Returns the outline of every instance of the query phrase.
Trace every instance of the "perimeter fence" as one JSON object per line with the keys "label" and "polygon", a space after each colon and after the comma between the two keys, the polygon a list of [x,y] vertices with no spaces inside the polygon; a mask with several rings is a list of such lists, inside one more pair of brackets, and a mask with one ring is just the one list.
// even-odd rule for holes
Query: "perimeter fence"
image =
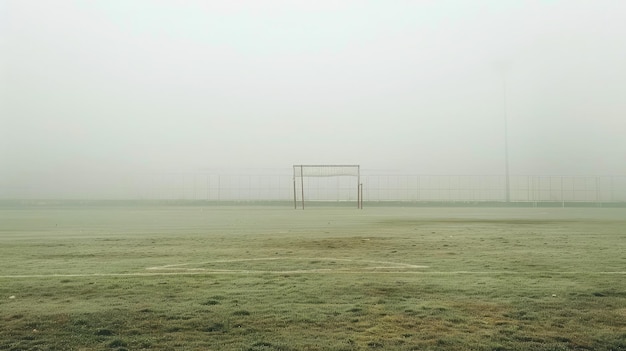
{"label": "perimeter fence", "polygon": [[[365,201],[418,201],[435,202],[495,202],[506,201],[507,197],[506,180],[504,176],[456,176],[446,175],[384,176],[364,176]],[[508,196],[511,202],[626,202],[626,177],[619,176],[551,176],[519,175],[509,177]]]}
{"label": "perimeter fence", "polygon": [[[507,198],[506,180],[504,176],[476,175],[367,175],[361,175],[364,202],[504,202]],[[223,201],[291,201],[294,197],[293,177],[289,175],[226,175],[204,174],[170,174],[153,176],[148,183],[142,183],[136,187],[141,189],[137,198],[148,199],[169,199]],[[562,202],[599,203],[626,202],[626,176],[556,176],[516,175],[509,178],[508,196],[511,202]],[[304,184],[307,201],[356,201],[357,194],[354,184],[354,180],[348,177],[306,179]]]}
{"label": "perimeter fence", "polygon": [[[283,172],[260,174],[220,174],[204,172],[184,173],[129,174],[96,178],[83,175],[77,178],[18,188],[0,187],[0,199],[31,199],[144,200],[190,200],[216,202],[225,201],[273,201],[294,202],[293,176],[289,168]],[[363,198],[366,203],[403,202],[425,203],[432,202],[450,203],[455,202],[505,202],[507,198],[506,179],[500,175],[409,175],[375,174],[362,172],[360,178],[363,188]],[[514,175],[509,178],[508,196],[511,202],[524,203],[626,203],[626,176],[566,176]],[[304,192],[306,201],[343,202],[357,202],[356,181],[355,177],[315,177],[304,179]]]}

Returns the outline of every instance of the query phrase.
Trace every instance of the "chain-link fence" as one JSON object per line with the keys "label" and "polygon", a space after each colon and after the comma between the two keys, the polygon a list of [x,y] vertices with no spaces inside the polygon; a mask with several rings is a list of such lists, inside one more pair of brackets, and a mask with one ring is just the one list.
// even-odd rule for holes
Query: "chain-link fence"
{"label": "chain-link fence", "polygon": [[[626,202],[626,176],[564,176],[514,175],[509,178],[509,187],[507,191],[505,177],[496,175],[380,175],[366,173],[360,175],[360,181],[363,185],[363,197],[366,202],[504,202],[509,197],[511,202],[554,202],[609,203]],[[294,201],[294,176],[287,170],[281,174],[261,174],[165,173],[133,175],[103,178],[86,177],[62,183],[58,181],[18,188],[0,187],[0,199],[121,199],[144,200],[193,200],[216,201]],[[304,178],[304,196],[307,201],[334,201],[338,202],[357,201],[357,180],[353,177]]]}
{"label": "chain-link fence", "polygon": [[[149,199],[174,199],[220,201],[257,201],[261,200],[274,201],[278,200],[291,201],[294,197],[293,177],[289,175],[226,175],[204,174],[163,174],[150,176],[150,183],[142,182],[136,186],[138,198]],[[458,176],[454,175],[361,175],[364,201],[435,202],[504,202],[507,197],[506,181],[504,176],[479,175]],[[626,202],[626,176],[557,176],[518,175],[509,177],[509,191],[510,202]],[[307,201],[357,201],[357,185],[353,177],[330,177],[304,179],[304,195]],[[300,183],[296,191],[300,192]]]}
{"label": "chain-link fence", "polygon": [[509,189],[507,190],[505,176],[470,176],[426,175],[406,176],[383,175],[379,176],[363,176],[365,201],[390,201],[481,202],[506,201],[508,191],[510,202],[626,202],[626,177],[622,176],[539,176],[535,175],[511,176],[509,180]]}

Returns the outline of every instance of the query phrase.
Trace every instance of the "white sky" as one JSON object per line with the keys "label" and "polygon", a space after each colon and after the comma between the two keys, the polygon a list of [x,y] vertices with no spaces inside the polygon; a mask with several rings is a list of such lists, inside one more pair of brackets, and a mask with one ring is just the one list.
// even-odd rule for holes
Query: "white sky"
{"label": "white sky", "polygon": [[626,175],[626,0],[512,1],[500,0],[448,1],[239,1],[109,0],[84,1],[0,0],[0,185],[15,185],[26,179],[37,182],[37,174],[62,177],[107,172],[193,171],[210,168],[286,168],[299,163],[359,163],[365,169],[380,169],[417,174],[504,174],[503,75],[506,79],[511,174]]}

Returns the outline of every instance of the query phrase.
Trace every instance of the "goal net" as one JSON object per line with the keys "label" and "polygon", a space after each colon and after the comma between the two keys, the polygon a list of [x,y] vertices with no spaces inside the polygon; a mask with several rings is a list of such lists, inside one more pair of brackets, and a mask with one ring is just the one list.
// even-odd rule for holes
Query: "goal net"
{"label": "goal net", "polygon": [[316,201],[319,202],[356,202],[357,208],[362,209],[362,185],[360,182],[360,165],[293,165],[294,209],[300,204],[303,210],[306,202]]}

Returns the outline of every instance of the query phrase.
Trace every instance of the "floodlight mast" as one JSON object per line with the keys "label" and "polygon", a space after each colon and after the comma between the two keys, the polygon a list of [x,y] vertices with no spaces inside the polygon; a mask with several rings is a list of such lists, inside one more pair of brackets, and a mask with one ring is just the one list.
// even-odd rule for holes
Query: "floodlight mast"
{"label": "floodlight mast", "polygon": [[507,74],[506,70],[503,70],[503,107],[504,127],[504,131],[505,171],[505,199],[508,204],[510,201],[510,183],[509,160],[509,152],[508,129],[508,122],[507,99]]}

